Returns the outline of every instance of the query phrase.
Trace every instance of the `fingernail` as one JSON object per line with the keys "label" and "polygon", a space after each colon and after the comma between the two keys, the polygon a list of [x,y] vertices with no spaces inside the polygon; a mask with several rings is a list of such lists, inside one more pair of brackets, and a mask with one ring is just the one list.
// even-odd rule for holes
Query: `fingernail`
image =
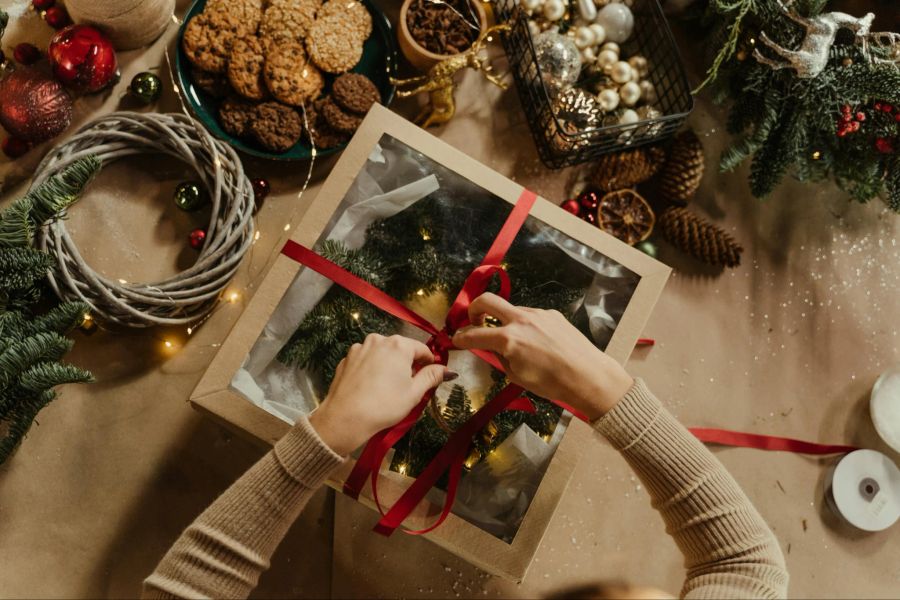
{"label": "fingernail", "polygon": [[459,377],[459,373],[448,369],[443,373],[443,381],[446,382],[453,381]]}

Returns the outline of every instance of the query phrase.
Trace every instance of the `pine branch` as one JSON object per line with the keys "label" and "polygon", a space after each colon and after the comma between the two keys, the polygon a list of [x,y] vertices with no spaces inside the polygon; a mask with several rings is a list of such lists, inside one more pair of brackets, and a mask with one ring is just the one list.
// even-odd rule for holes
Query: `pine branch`
{"label": "pine branch", "polygon": [[64,214],[65,210],[79,199],[85,188],[100,169],[101,161],[95,155],[89,155],[74,162],[63,170],[60,174],[53,176],[30,191],[26,195],[23,200],[29,201],[32,207],[31,212],[33,222],[39,226]]}

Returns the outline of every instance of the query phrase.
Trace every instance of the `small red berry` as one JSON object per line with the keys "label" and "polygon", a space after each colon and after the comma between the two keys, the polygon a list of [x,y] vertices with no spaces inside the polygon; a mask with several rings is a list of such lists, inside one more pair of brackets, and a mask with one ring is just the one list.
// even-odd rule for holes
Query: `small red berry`
{"label": "small red berry", "polygon": [[850,124],[851,128],[851,131],[858,131],[860,128],[861,124],[859,121],[855,121]]}
{"label": "small red berry", "polygon": [[563,202],[561,206],[564,210],[576,216],[580,215],[581,211],[581,207],[578,201],[574,199],[570,199]]}
{"label": "small red berry", "polygon": [[846,129],[839,129],[836,134],[839,137],[845,137],[848,132]]}
{"label": "small red berry", "polygon": [[20,157],[30,150],[30,144],[27,142],[21,139],[13,137],[7,137],[2,142],[2,150],[5,155],[13,159]]}
{"label": "small red berry", "polygon": [[900,112],[899,112],[895,115],[894,119],[896,123],[897,122],[900,123]]}
{"label": "small red berry", "polygon": [[889,104],[883,104],[881,110],[884,112],[888,112],[888,113],[893,111],[893,106]]}
{"label": "small red berry", "polygon": [[599,205],[600,199],[596,192],[584,192],[578,196],[578,200],[582,207],[588,210],[596,210]]}
{"label": "small red berry", "polygon": [[841,119],[842,121],[848,123],[851,121],[852,121],[852,114],[851,116],[848,112],[847,114],[844,114]]}
{"label": "small red berry", "polygon": [[879,102],[875,102],[873,106],[874,110],[881,110],[882,106],[883,105]]}
{"label": "small red berry", "polygon": [[55,0],[32,0],[32,4],[36,11],[40,11],[47,10],[55,4]]}
{"label": "small red berry", "polygon": [[845,105],[841,107],[841,112],[845,114],[850,114],[851,110],[851,108],[849,105]]}
{"label": "small red berry", "polygon": [[15,45],[13,56],[16,61],[23,65],[30,65],[38,61],[41,56],[40,50],[35,45],[25,42]]}
{"label": "small red berry", "polygon": [[861,111],[857,112],[855,116],[856,120],[861,122],[866,120],[866,114]]}
{"label": "small red berry", "polygon": [[189,237],[189,243],[192,248],[199,250],[203,247],[205,240],[207,234],[205,229],[199,228],[190,232]]}
{"label": "small red berry", "polygon": [[44,13],[44,18],[49,25],[55,29],[61,29],[69,25],[71,21],[67,12],[62,6],[50,6]]}

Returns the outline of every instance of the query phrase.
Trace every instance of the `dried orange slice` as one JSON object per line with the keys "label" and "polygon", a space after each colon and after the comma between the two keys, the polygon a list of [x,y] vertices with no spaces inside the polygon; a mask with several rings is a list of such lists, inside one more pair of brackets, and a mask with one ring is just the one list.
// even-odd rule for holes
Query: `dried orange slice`
{"label": "dried orange slice", "polygon": [[600,228],[628,244],[633,245],[648,238],[652,232],[655,222],[655,214],[645,199],[632,189],[622,189],[605,194],[600,201],[597,211],[597,223]]}

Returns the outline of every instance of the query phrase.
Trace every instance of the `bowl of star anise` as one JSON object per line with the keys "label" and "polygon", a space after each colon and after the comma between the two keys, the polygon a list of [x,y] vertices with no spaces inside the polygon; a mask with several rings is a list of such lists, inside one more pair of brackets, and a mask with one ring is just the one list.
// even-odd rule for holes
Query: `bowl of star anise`
{"label": "bowl of star anise", "polygon": [[401,51],[408,61],[420,71],[426,71],[437,63],[469,49],[480,33],[487,25],[487,16],[480,0],[404,0],[400,10],[398,32],[398,40]]}

